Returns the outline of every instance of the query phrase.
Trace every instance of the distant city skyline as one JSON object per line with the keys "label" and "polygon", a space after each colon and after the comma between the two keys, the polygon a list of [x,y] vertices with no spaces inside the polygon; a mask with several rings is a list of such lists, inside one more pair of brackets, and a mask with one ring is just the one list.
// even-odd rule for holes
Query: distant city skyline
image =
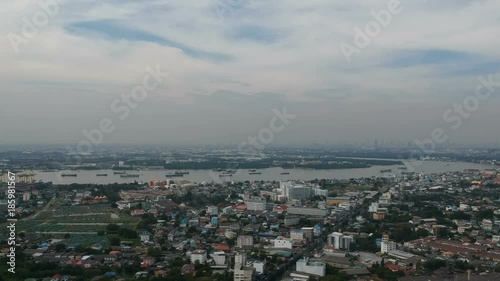
{"label": "distant city skyline", "polygon": [[[102,120],[109,117],[115,127],[112,133],[104,133],[102,144],[221,144],[236,145],[268,128],[276,110],[285,109],[296,117],[274,134],[270,145],[361,143],[367,139],[405,143],[431,138],[436,127],[442,129],[452,144],[496,144],[500,136],[498,128],[500,81],[500,61],[498,13],[500,2],[491,0],[479,1],[381,1],[305,1],[287,0],[265,1],[184,1],[173,4],[167,1],[92,1],[67,2],[49,10],[32,1],[0,2],[0,15],[4,21],[0,28],[4,39],[0,43],[0,104],[0,144],[76,144],[86,138],[82,131],[98,129]],[[143,85],[146,75],[153,76],[145,98],[127,105],[129,114],[125,117],[118,107],[126,105],[125,97],[130,95],[135,87]],[[371,25],[378,22],[380,29],[363,48],[356,43]],[[36,24],[36,14],[47,13],[47,24]],[[462,116],[456,111],[459,104],[471,108]],[[346,60],[345,44],[357,48]],[[30,24],[35,26],[36,33],[26,36]],[[397,3],[392,14],[383,13]],[[478,99],[477,93],[490,96]]]}

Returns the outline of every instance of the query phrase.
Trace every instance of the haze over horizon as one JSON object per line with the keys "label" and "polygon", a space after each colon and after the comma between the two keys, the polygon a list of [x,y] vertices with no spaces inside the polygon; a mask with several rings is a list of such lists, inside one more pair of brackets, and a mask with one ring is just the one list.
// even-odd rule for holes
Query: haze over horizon
{"label": "haze over horizon", "polygon": [[[470,1],[400,1],[400,10],[369,44],[347,60],[340,47],[342,43],[354,45],[355,28],[363,29],[374,19],[372,13],[387,9],[389,0],[361,1],[318,0],[314,1],[280,0],[203,1],[187,0],[172,3],[160,0],[137,1],[71,1],[60,5],[59,10],[37,34],[14,50],[8,34],[22,34],[23,17],[32,20],[34,14],[42,10],[36,1],[0,2],[1,32],[4,36],[0,44],[0,105],[0,144],[50,143],[76,143],[85,138],[81,131],[96,129],[103,118],[109,118],[117,128],[104,136],[103,143],[186,144],[237,144],[270,125],[277,109],[297,116],[282,130],[274,134],[273,144],[291,144],[361,142],[368,139],[406,143],[431,137],[434,128],[442,128],[451,143],[499,143],[500,47],[500,2],[492,0]],[[143,82],[148,66],[169,74],[122,120],[111,108],[114,102]],[[460,123],[443,120],[443,114],[474,95],[480,82],[478,77],[488,78],[496,83],[490,97],[480,102]]]}

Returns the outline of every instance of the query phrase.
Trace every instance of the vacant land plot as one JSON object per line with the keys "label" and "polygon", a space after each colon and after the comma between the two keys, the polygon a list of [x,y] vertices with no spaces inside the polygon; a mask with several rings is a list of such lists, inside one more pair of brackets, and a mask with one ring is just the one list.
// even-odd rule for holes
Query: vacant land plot
{"label": "vacant land plot", "polygon": [[69,244],[67,245],[79,245],[84,246],[84,247],[89,245],[98,244],[98,243],[104,246],[106,246],[109,244],[106,236],[90,235],[83,235],[74,234],[70,235],[70,238],[64,240]]}
{"label": "vacant land plot", "polygon": [[134,229],[140,218],[134,217],[125,212],[118,213],[118,210],[110,207],[109,204],[98,204],[94,205],[86,205],[68,206],[56,205],[46,210],[41,211],[37,216],[31,219],[21,220],[17,223],[19,231],[35,232],[42,233],[46,232],[49,233],[59,232],[63,233],[70,232],[96,232],[101,230],[105,230],[107,225],[112,223],[128,227]]}

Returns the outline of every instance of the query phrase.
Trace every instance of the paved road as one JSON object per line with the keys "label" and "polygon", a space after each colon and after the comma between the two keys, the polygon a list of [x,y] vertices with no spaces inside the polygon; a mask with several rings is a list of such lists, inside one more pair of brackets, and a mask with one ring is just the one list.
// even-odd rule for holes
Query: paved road
{"label": "paved road", "polygon": [[[262,276],[257,278],[256,281],[269,281],[280,280],[291,272],[295,265],[296,261],[305,256],[311,256],[311,253],[316,249],[320,249],[324,246],[326,238],[328,234],[323,232],[321,236],[317,238],[315,242],[314,242],[305,249],[299,251],[297,255],[292,256],[292,258],[284,265],[275,270],[269,271],[268,275]],[[352,224],[355,219],[363,210],[367,208],[370,203],[378,199],[380,192],[378,195],[373,197],[372,199],[357,207],[351,212],[342,216],[336,220],[332,231],[338,231],[341,225],[345,223]]]}

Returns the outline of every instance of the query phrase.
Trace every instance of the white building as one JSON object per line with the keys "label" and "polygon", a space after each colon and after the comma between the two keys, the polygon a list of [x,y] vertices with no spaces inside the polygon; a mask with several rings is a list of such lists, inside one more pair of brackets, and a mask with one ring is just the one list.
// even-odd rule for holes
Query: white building
{"label": "white building", "polygon": [[289,200],[295,199],[298,200],[302,200],[309,199],[311,196],[311,187],[305,186],[295,186],[293,187],[288,189],[286,194],[284,194],[287,198]]}
{"label": "white building", "polygon": [[389,195],[388,197],[387,194],[386,194],[379,196],[379,204],[383,205],[387,205],[390,204],[391,200]]}
{"label": "white building", "polygon": [[353,236],[345,235],[341,233],[337,232],[334,232],[327,236],[328,241],[328,245],[332,245],[335,249],[340,250],[344,250],[348,251],[350,250],[350,246],[354,241],[354,240]]}
{"label": "white building", "polygon": [[226,238],[231,239],[233,239],[235,235],[235,232],[234,231],[230,229],[226,229],[224,234]]}
{"label": "white building", "polygon": [[496,243],[500,242],[500,235],[493,235],[492,238],[492,242]]}
{"label": "white building", "polygon": [[388,241],[386,242],[382,241],[381,244],[381,253],[384,254],[389,253],[387,252],[393,251],[397,249],[397,246],[395,242],[393,241]]}
{"label": "white building", "polygon": [[140,241],[146,243],[150,241],[150,234],[146,232],[144,232],[139,235],[140,237]]}
{"label": "white building", "polygon": [[312,188],[312,194],[316,196],[319,196],[328,197],[328,190],[326,190],[318,188]]}
{"label": "white building", "polygon": [[307,274],[299,272],[292,272],[290,273],[291,281],[309,281],[310,276]]}
{"label": "white building", "polygon": [[302,227],[301,230],[302,230],[304,234],[304,238],[307,239],[312,239],[314,236],[314,227]]}
{"label": "white building", "polygon": [[304,231],[301,229],[292,229],[290,232],[290,238],[293,240],[304,240]]}
{"label": "white building", "polygon": [[248,211],[264,211],[266,208],[266,199],[263,197],[252,197],[245,201],[245,203]]}
{"label": "white building", "polygon": [[319,201],[318,204],[318,208],[321,209],[326,209],[327,207],[326,201]]}
{"label": "white building", "polygon": [[386,254],[390,251],[393,251],[397,249],[397,246],[395,242],[394,241],[390,241],[388,235],[383,235],[382,241],[381,244],[381,252],[382,254]]}
{"label": "white building", "polygon": [[292,249],[293,247],[293,240],[291,239],[286,238],[282,237],[279,237],[274,240],[274,248],[279,248]]}
{"label": "white building", "polygon": [[379,204],[374,202],[375,203],[371,203],[371,205],[369,207],[369,212],[372,213],[377,212],[378,210]]}
{"label": "white building", "polygon": [[263,262],[255,262],[254,261],[253,266],[255,270],[258,274],[262,274],[264,271],[265,263]]}
{"label": "white building", "polygon": [[208,206],[207,211],[208,214],[213,215],[218,215],[218,207],[216,206]]}
{"label": "white building", "polygon": [[237,252],[235,256],[235,264],[247,265],[246,264],[246,253],[244,252]]}
{"label": "white building", "polygon": [[307,199],[311,197],[311,187],[302,185],[298,185],[294,183],[296,182],[291,181],[288,181],[284,182],[280,182],[280,187],[281,193],[285,196],[287,200],[297,199],[300,200]]}
{"label": "white building", "polygon": [[325,275],[326,268],[326,264],[322,262],[310,261],[306,258],[302,259],[301,259],[296,262],[296,271],[305,273],[318,276],[324,277]]}
{"label": "white building", "polygon": [[276,192],[267,191],[261,190],[260,193],[261,196],[265,196],[265,197],[269,196],[271,201],[279,201],[279,199],[278,197],[282,194],[280,194]]}
{"label": "white building", "polygon": [[22,200],[25,202],[30,200],[31,198],[31,194],[28,192],[24,192],[22,195]]}
{"label": "white building", "polygon": [[242,236],[238,236],[237,241],[237,247],[241,248],[246,247],[252,247],[253,245],[253,237],[248,235],[240,235]]}
{"label": "white building", "polygon": [[338,207],[346,210],[349,211],[352,209],[354,204],[349,202],[345,203],[340,203],[338,206]]}
{"label": "white building", "polygon": [[221,251],[218,251],[213,253],[212,252],[211,256],[213,259],[215,263],[215,265],[219,266],[221,265],[225,265],[226,261],[226,257],[225,252]]}
{"label": "white building", "polygon": [[236,263],[235,265],[234,272],[234,281],[252,281],[253,277],[254,268],[252,267],[245,267],[241,264]]}
{"label": "white building", "polygon": [[205,250],[196,250],[192,252],[190,256],[190,259],[193,264],[198,260],[200,264],[202,264],[206,263],[207,259],[207,254]]}
{"label": "white building", "polygon": [[472,208],[468,205],[464,203],[460,203],[459,208],[460,211],[467,211],[471,209]]}
{"label": "white building", "polygon": [[123,201],[118,201],[116,202],[118,210],[130,209],[130,207],[131,207],[129,202]]}

